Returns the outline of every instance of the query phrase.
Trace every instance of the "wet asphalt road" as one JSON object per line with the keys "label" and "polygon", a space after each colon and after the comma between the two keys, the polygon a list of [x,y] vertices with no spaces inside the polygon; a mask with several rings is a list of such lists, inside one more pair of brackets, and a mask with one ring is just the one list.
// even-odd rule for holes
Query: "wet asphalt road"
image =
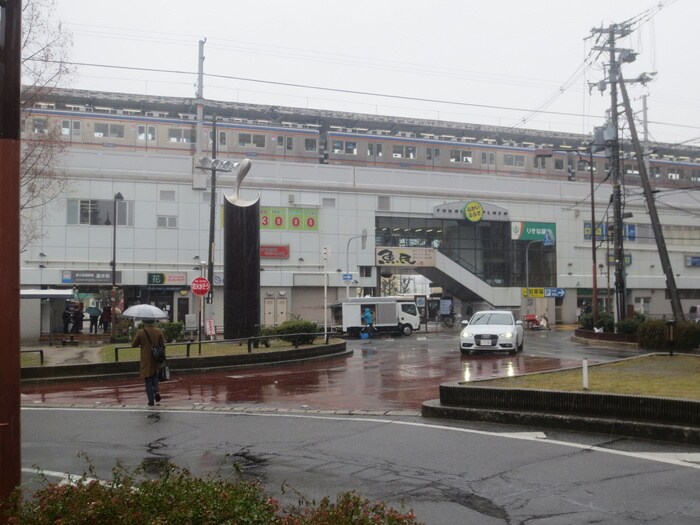
{"label": "wet asphalt road", "polygon": [[[591,363],[613,359],[631,354],[616,350],[591,349],[571,342],[571,331],[554,330],[547,332],[527,332],[524,353],[513,356],[503,353],[463,357],[458,350],[458,332],[417,333],[407,338],[382,338],[368,341],[350,340],[347,348],[354,350],[351,356],[289,364],[191,374],[179,374],[175,371],[170,380],[161,385],[162,407],[247,406],[336,410],[405,410],[418,411],[423,401],[437,398],[439,385],[451,381],[468,381],[577,366],[583,357],[588,357]],[[131,379],[85,380],[52,384],[26,384],[22,386],[22,403],[26,406],[45,404],[56,405],[115,405],[144,406],[146,401],[143,383],[135,377]]]}
{"label": "wet asphalt road", "polygon": [[462,357],[457,348],[457,332],[420,334],[407,338],[347,342],[353,356],[295,364],[177,376],[162,385],[163,401],[156,409],[146,410],[143,384],[137,380],[84,381],[58,385],[22,385],[22,478],[29,488],[36,486],[35,465],[54,481],[65,473],[81,474],[86,471],[85,453],[99,478],[109,478],[115,463],[153,471],[167,462],[186,467],[197,475],[233,475],[235,461],[246,478],[261,480],[269,492],[285,503],[295,503],[299,494],[310,500],[352,489],[374,500],[414,509],[420,521],[433,525],[466,523],[501,524],[658,523],[681,524],[700,523],[700,448],[630,440],[608,436],[469,422],[425,420],[417,415],[422,400],[438,397],[437,387],[441,382],[498,376],[578,365],[584,356],[594,363],[631,355],[623,351],[585,348],[570,341],[571,331],[528,332],[524,354]]}

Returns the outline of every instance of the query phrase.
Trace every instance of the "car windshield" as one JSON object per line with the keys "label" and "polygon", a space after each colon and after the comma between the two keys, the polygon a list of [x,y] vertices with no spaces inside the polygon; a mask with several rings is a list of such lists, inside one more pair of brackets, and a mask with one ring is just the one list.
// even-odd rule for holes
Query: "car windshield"
{"label": "car windshield", "polygon": [[509,325],[513,324],[512,317],[510,314],[504,313],[495,313],[485,312],[483,313],[478,313],[473,316],[469,324],[472,325]]}

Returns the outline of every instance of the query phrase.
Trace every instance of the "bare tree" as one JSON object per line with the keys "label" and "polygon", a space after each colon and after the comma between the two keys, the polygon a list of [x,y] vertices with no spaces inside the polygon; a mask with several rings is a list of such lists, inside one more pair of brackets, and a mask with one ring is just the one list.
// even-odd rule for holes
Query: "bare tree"
{"label": "bare tree", "polygon": [[22,15],[22,125],[26,138],[22,143],[20,174],[21,252],[42,235],[41,225],[36,212],[44,205],[54,199],[65,190],[66,180],[57,168],[59,158],[65,149],[66,143],[61,140],[61,127],[37,126],[32,116],[32,108],[57,87],[68,83],[74,72],[66,61],[72,42],[72,36],[55,17],[56,5],[55,0],[25,0]]}

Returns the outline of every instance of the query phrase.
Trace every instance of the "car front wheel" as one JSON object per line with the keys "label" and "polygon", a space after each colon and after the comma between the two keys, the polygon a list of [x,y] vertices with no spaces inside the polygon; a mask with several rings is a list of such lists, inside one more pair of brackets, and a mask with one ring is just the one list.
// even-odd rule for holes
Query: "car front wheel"
{"label": "car front wheel", "polygon": [[411,325],[406,324],[401,327],[401,332],[403,336],[409,336],[411,335],[413,330],[411,326]]}

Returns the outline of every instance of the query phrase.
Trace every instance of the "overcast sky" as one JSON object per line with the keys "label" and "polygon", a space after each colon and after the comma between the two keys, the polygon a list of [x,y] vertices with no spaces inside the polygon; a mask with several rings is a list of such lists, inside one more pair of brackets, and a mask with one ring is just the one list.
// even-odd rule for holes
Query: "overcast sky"
{"label": "overcast sky", "polygon": [[[212,99],[439,119],[484,124],[589,133],[594,125],[600,125],[610,102],[609,93],[589,92],[587,84],[604,79],[604,57],[583,68],[592,46],[591,29],[631,19],[660,4],[651,0],[421,0],[268,0],[243,2],[232,0],[57,0],[59,18],[73,35],[72,61],[193,73],[171,74],[80,66],[71,88],[194,97],[199,39],[205,38],[205,74],[240,78],[205,77],[204,98]],[[656,79],[645,87],[629,86],[635,110],[641,112],[641,95],[648,95],[651,140],[676,143],[700,137],[700,110],[697,53],[700,48],[700,2],[696,0],[663,0],[664,7],[619,43],[640,53],[635,63],[624,65],[623,74],[631,80],[642,72],[658,72]],[[288,86],[283,83],[388,95],[384,97]]]}

